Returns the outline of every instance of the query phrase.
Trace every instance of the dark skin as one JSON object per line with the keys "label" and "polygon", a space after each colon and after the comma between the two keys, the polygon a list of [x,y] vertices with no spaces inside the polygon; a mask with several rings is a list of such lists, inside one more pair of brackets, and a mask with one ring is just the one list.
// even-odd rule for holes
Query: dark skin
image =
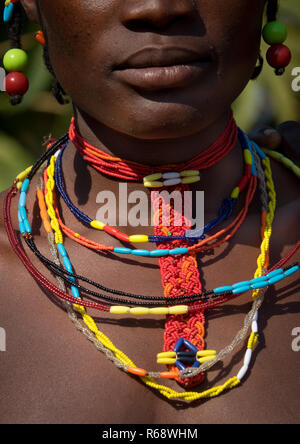
{"label": "dark skin", "polygon": [[[39,13],[33,0],[23,0],[29,19],[41,22],[48,41],[51,60],[59,81],[71,97],[81,134],[89,142],[113,154],[148,164],[162,164],[187,160],[211,144],[223,131],[227,123],[231,104],[247,84],[256,64],[265,0],[253,2],[250,15],[248,2],[174,1],[101,0],[97,2],[42,0]],[[2,227],[1,234],[1,273],[0,324],[7,332],[7,351],[1,354],[1,423],[24,423],[181,424],[224,423],[298,423],[299,399],[299,355],[291,350],[292,330],[299,325],[299,290],[295,276],[269,290],[260,317],[261,339],[255,353],[255,365],[241,387],[213,400],[187,405],[180,402],[166,401],[137,380],[122,373],[76,331],[64,312],[35,283],[13,252]],[[127,56],[145,46],[161,46],[170,44],[210,48],[212,61],[201,82],[189,87],[143,93],[118,80],[112,68]],[[93,253],[67,239],[65,244],[75,270],[110,287],[142,294],[160,295],[162,291],[158,263],[149,259],[119,261],[112,257]],[[203,282],[207,289],[248,278],[254,274],[259,248],[260,207],[258,192],[245,222],[231,241],[209,255],[198,257]],[[117,319],[99,312],[92,312],[99,328],[140,367],[162,370],[155,362],[156,353],[162,351],[163,319]],[[278,205],[272,236],[271,263],[276,263],[298,239],[299,187],[296,178],[279,164],[272,162]],[[73,202],[92,217],[97,212],[96,194],[103,189],[117,192],[118,182],[104,177],[86,165],[69,143],[63,161],[66,187]],[[193,189],[205,190],[205,221],[213,219],[223,198],[229,194],[243,171],[239,144],[220,164],[202,173],[200,184]],[[244,317],[251,307],[249,293],[207,314],[208,326],[207,347],[219,350],[228,345],[242,325]],[[225,382],[241,368],[245,346],[238,348],[224,363],[211,370],[200,391]],[[277,148],[284,143],[294,154],[299,138],[299,125],[293,123],[288,131],[266,136],[261,132],[254,137],[262,145]],[[29,196],[28,215],[36,214],[33,230],[38,247],[48,256],[48,244],[34,205],[34,182]],[[80,225],[61,201],[65,223],[86,237],[100,241],[104,238]],[[34,264],[53,282],[51,274],[29,253]],[[130,184],[129,191],[143,189],[142,184]],[[16,200],[11,211],[17,229]],[[136,233],[138,228],[124,227],[126,234]],[[140,233],[153,233],[150,227],[138,229]],[[121,245],[115,239],[105,238],[108,244]],[[236,35],[248,36],[237,40]],[[300,260],[299,253],[293,260]]]}

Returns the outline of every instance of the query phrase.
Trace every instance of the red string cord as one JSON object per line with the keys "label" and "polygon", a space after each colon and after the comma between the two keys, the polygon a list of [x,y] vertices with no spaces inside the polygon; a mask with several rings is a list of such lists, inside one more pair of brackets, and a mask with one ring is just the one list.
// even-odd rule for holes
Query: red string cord
{"label": "red string cord", "polygon": [[211,146],[189,161],[184,163],[174,164],[158,167],[152,167],[131,161],[125,161],[118,157],[114,157],[86,142],[80,134],[74,117],[72,118],[69,130],[69,137],[72,142],[78,151],[90,165],[100,172],[109,176],[130,181],[140,181],[146,176],[155,172],[164,172],[172,170],[178,172],[191,169],[200,170],[206,169],[216,164],[226,157],[235,147],[238,139],[238,129],[232,112],[226,129],[222,134]]}

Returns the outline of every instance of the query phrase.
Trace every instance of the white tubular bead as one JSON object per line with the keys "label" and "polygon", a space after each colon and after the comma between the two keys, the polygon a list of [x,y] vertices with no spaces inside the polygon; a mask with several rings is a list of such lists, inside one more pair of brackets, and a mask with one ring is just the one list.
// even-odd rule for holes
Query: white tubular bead
{"label": "white tubular bead", "polygon": [[252,324],[252,332],[255,334],[259,333],[258,332],[258,326],[257,321],[253,321]]}
{"label": "white tubular bead", "polygon": [[253,319],[253,321],[257,321],[258,319],[258,312],[257,310]]}
{"label": "white tubular bead", "polygon": [[165,180],[163,183],[164,186],[172,186],[177,185],[181,183],[181,178],[177,178],[179,179],[173,179]]}
{"label": "white tubular bead", "polygon": [[241,381],[245,376],[248,370],[248,366],[246,366],[244,365],[240,370],[237,376],[237,380],[238,379]]}
{"label": "white tubular bead", "polygon": [[245,366],[249,367],[250,361],[251,363],[252,353],[252,349],[247,349],[246,354],[245,352],[244,362],[244,366]]}
{"label": "white tubular bead", "polygon": [[165,179],[175,179],[180,178],[180,174],[176,172],[166,172],[168,173],[163,173],[162,178]]}

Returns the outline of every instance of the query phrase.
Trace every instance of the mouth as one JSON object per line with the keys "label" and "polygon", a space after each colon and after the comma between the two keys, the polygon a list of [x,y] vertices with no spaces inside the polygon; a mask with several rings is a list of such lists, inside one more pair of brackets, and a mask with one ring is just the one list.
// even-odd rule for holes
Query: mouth
{"label": "mouth", "polygon": [[195,81],[198,80],[212,63],[212,58],[210,54],[206,53],[199,53],[195,51],[179,48],[166,48],[162,49],[150,48],[146,48],[131,56],[113,70],[118,79],[132,86],[145,90],[159,90],[169,88],[178,88],[190,85]]}

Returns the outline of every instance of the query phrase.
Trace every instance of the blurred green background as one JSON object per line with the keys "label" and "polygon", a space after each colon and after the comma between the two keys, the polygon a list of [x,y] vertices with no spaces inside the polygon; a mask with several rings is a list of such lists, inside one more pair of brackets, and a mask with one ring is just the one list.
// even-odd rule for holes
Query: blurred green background
{"label": "blurred green background", "polygon": [[[43,150],[42,144],[44,137],[50,134],[54,137],[58,137],[66,130],[72,114],[72,105],[59,106],[51,93],[52,78],[44,66],[42,59],[42,47],[34,40],[33,33],[40,28],[36,25],[28,23],[25,29],[23,39],[23,47],[28,53],[30,62],[26,72],[30,82],[30,89],[20,106],[12,107],[5,92],[0,92],[0,191],[5,189],[10,185],[17,174],[33,163]],[[294,67],[300,67],[300,0],[282,0],[278,19],[283,21],[288,27],[288,37],[287,44],[293,53],[293,60],[283,77],[276,77],[272,69],[265,62],[263,72],[257,81],[251,81],[243,93],[234,104],[235,115],[240,126],[246,131],[262,125],[276,125],[284,121],[291,120],[300,121],[300,92],[293,92],[291,86],[293,78],[291,72]],[[7,26],[1,22],[0,39],[0,59],[10,47],[7,38]],[[262,55],[264,56],[268,46],[262,43]],[[1,2],[0,13],[2,18],[3,1]]]}

